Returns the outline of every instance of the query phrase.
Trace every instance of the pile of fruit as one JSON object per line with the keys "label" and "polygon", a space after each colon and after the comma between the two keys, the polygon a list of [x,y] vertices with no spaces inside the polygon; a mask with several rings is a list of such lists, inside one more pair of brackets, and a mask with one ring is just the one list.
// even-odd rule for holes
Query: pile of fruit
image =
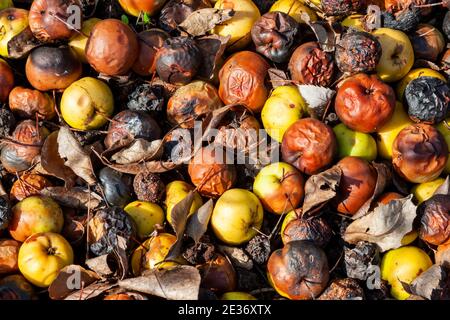
{"label": "pile of fruit", "polygon": [[450,89],[447,80],[450,75],[450,18],[449,1],[433,0],[0,0],[0,299],[136,300],[157,299],[268,299],[319,300],[449,299],[450,293]]}

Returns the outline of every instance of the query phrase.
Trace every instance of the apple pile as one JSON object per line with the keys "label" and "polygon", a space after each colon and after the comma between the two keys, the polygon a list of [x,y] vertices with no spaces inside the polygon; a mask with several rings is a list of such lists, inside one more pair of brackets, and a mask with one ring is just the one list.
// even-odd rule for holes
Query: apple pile
{"label": "apple pile", "polygon": [[[311,300],[446,299],[450,297],[450,99],[450,48],[450,13],[447,2],[428,0],[117,0],[93,1],[68,0],[0,1],[0,299],[136,300],[186,298],[236,300],[271,299]],[[69,286],[66,278],[77,271],[83,280],[83,288]],[[163,280],[164,292],[155,287],[154,278]]]}

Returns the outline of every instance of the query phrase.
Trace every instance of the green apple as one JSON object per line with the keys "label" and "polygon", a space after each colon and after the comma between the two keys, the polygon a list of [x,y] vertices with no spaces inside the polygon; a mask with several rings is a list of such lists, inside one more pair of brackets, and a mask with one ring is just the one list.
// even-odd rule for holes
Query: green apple
{"label": "green apple", "polygon": [[381,278],[389,283],[391,287],[391,295],[398,300],[404,300],[410,296],[405,290],[401,282],[409,284],[418,276],[432,266],[432,262],[429,256],[422,250],[413,246],[405,246],[400,248],[388,251],[382,258],[381,267]]}
{"label": "green apple", "polygon": [[376,140],[378,152],[378,155],[385,159],[392,160],[392,147],[395,139],[401,130],[410,125],[414,122],[411,120],[400,102],[397,102],[395,110],[393,115],[389,121],[381,128],[377,131],[376,136]]}
{"label": "green apple", "polygon": [[386,82],[394,82],[403,78],[411,69],[414,63],[414,51],[410,40],[404,32],[389,28],[379,28],[372,32],[372,33],[380,42],[382,49],[382,54],[379,62],[376,68],[376,72],[381,79]]}
{"label": "green apple", "polygon": [[[190,191],[194,190],[193,186],[183,181],[177,181],[173,181],[166,185],[166,197],[165,201],[166,211],[166,218],[169,223],[172,223],[171,212],[172,214],[173,207],[186,197]],[[194,195],[194,200],[191,206],[190,210],[188,214],[190,216],[202,206],[203,202],[201,197],[197,191]]]}
{"label": "green apple", "polygon": [[282,214],[291,211],[298,207],[303,199],[304,193],[304,179],[301,173],[294,167],[289,164],[282,162],[271,164],[265,167],[259,172],[254,181],[253,187],[253,191],[258,197],[266,210],[278,214]]}
{"label": "green apple", "polygon": [[[450,149],[450,118],[448,118],[444,121],[446,121],[447,125],[443,122],[442,122],[439,124],[437,126],[438,131],[442,134],[448,146],[449,151]],[[444,170],[445,173],[450,174],[450,156],[449,158],[446,165],[446,166]]]}
{"label": "green apple", "polygon": [[2,10],[6,8],[10,8],[14,6],[13,2],[11,1],[13,0],[0,0],[0,10]]}
{"label": "green apple", "polygon": [[338,151],[340,159],[344,158],[348,156],[353,156],[362,158],[368,161],[376,160],[377,154],[377,145],[374,138],[369,134],[356,131],[352,130],[341,123],[333,128],[333,130],[336,136],[338,144]]}
{"label": "green apple", "polygon": [[136,223],[138,236],[142,239],[147,237],[151,235],[154,230],[156,225],[162,225],[164,221],[165,217],[164,212],[161,207],[156,204],[144,201],[134,201],[126,206],[124,210],[133,220]]}
{"label": "green apple", "polygon": [[412,192],[415,197],[418,201],[420,203],[421,203],[431,198],[436,190],[437,189],[445,182],[445,178],[437,178],[436,180],[415,185],[412,189]]}
{"label": "green apple", "polygon": [[299,90],[294,86],[280,86],[275,89],[267,100],[261,112],[261,118],[265,129],[272,138],[281,143],[285,131],[294,123],[302,117],[306,109],[306,103],[300,94]]}
{"label": "green apple", "polygon": [[9,56],[8,51],[8,42],[15,36],[22,32],[28,25],[28,16],[29,12],[27,10],[15,8],[9,8],[0,11],[0,55],[7,58]]}
{"label": "green apple", "polygon": [[218,239],[227,244],[232,245],[239,245],[249,241],[257,234],[257,230],[261,228],[263,220],[263,207],[257,196],[248,190],[235,188],[227,191],[218,199],[213,211],[211,218],[211,226],[214,233]]}

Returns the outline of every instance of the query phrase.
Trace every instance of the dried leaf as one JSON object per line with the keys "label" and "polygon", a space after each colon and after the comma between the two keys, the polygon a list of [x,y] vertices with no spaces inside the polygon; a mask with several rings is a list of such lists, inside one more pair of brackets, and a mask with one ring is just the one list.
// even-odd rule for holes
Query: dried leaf
{"label": "dried leaf", "polygon": [[198,71],[197,76],[198,78],[203,79],[209,81],[214,79],[218,72],[218,70],[221,64],[221,60],[224,54],[227,44],[231,38],[231,36],[224,37],[217,35],[209,35],[196,39],[196,43],[202,54],[202,63]]}
{"label": "dried leaf", "polygon": [[137,139],[127,147],[114,154],[110,159],[114,161],[119,164],[128,164],[145,161],[150,161],[158,158],[162,156],[163,150],[163,145],[162,140],[158,140],[150,141],[143,139]]}
{"label": "dried leaf", "polygon": [[22,32],[18,34],[8,41],[7,48],[8,46],[8,52],[9,58],[14,59],[19,59],[24,58],[34,49],[44,44],[44,43],[35,38],[29,26],[22,31]]}
{"label": "dried leaf", "polygon": [[312,29],[319,43],[322,50],[326,52],[334,52],[336,44],[336,40],[337,36],[330,23],[321,21],[313,22],[311,21],[309,16],[306,12],[302,12],[301,17],[304,22]]}
{"label": "dried leaf", "polygon": [[386,188],[392,181],[392,172],[391,167],[383,163],[377,163],[373,162],[372,164],[377,172],[377,180],[374,192],[371,198],[364,203],[358,211],[353,217],[351,218],[355,220],[365,215],[369,212],[374,201],[383,193]]}
{"label": "dried leaf", "polygon": [[83,149],[78,141],[72,133],[67,127],[61,127],[59,131],[57,139],[58,145],[58,151],[61,157],[66,160],[64,164],[72,169],[78,176],[84,180],[90,185],[96,183],[96,178],[92,166],[91,160],[89,156]]}
{"label": "dried leaf", "polygon": [[86,260],[85,263],[89,268],[90,269],[96,273],[101,277],[106,278],[112,276],[116,271],[116,267],[113,262],[110,254],[106,254],[97,257]]}
{"label": "dried leaf", "polygon": [[95,282],[85,287],[82,288],[82,289],[75,292],[66,297],[64,300],[85,300],[92,299],[117,286],[117,283],[99,282]]}
{"label": "dried leaf", "polygon": [[291,82],[288,75],[285,71],[275,68],[270,68],[268,71],[269,78],[273,88],[278,88],[276,87],[289,85],[292,83]]}
{"label": "dried leaf", "polygon": [[437,188],[433,195],[450,195],[450,176],[447,176],[447,177],[442,185]]}
{"label": "dried leaf", "polygon": [[117,235],[117,242],[116,240],[117,245],[115,246],[114,247],[113,252],[112,252],[117,262],[118,268],[118,273],[117,277],[121,280],[125,278],[128,273],[129,267],[127,253],[126,255],[128,241],[127,240],[127,239],[119,235]]}
{"label": "dried leaf", "polygon": [[68,207],[81,210],[95,209],[99,207],[103,200],[101,196],[91,191],[86,188],[80,187],[75,187],[70,189],[63,187],[47,187],[40,191],[42,195],[50,197],[62,205]]}
{"label": "dried leaf", "polygon": [[351,223],[347,228],[344,235],[344,240],[349,243],[355,244],[359,241],[366,241],[376,243],[380,248],[382,252],[400,247],[402,238],[413,229],[413,222],[416,216],[416,207],[412,201],[412,194],[407,197],[397,200],[393,200],[386,205],[379,205],[370,213],[359,219]]}
{"label": "dried leaf", "polygon": [[141,163],[125,164],[125,165],[109,163],[106,159],[102,158],[101,160],[103,164],[113,169],[122,173],[128,174],[135,175],[142,171],[147,171],[153,173],[162,173],[170,171],[179,167],[182,164],[177,164],[170,161],[152,161]]}
{"label": "dried leaf", "polygon": [[78,265],[69,265],[60,270],[58,275],[49,287],[48,290],[50,298],[54,300],[61,300],[70,295],[74,290],[79,290],[83,287],[86,287],[99,279],[96,273],[85,269]]}
{"label": "dried leaf", "polygon": [[302,209],[304,217],[310,216],[309,212],[314,209],[314,211],[320,208],[336,196],[337,189],[339,185],[341,178],[342,174],[342,170],[337,166],[333,166],[333,167],[316,175],[311,176],[306,182],[305,187],[305,197]]}
{"label": "dried leaf", "polygon": [[202,206],[190,217],[186,230],[186,235],[190,237],[197,243],[198,243],[200,239],[204,234],[206,232],[211,215],[213,210],[214,204],[213,200],[211,199]]}
{"label": "dried leaf", "polygon": [[325,87],[310,85],[297,85],[301,95],[307,104],[309,114],[313,117],[317,119],[322,119],[325,113],[327,107],[329,103],[335,94],[335,91]]}
{"label": "dried leaf", "polygon": [[205,9],[200,9],[193,12],[178,26],[189,34],[194,37],[199,36],[205,35],[208,31],[212,30],[215,26],[231,19],[234,15],[235,11],[231,9],[227,9],[203,8]]}
{"label": "dried leaf", "polygon": [[444,268],[440,265],[435,264],[428,269],[422,273],[411,283],[410,287],[413,294],[417,295],[430,300],[439,300],[448,297],[448,286],[447,279],[448,275]]}
{"label": "dried leaf", "polygon": [[58,152],[58,144],[57,140],[59,131],[55,131],[48,136],[45,141],[41,150],[41,165],[44,170],[49,174],[58,178],[64,181],[67,188],[74,186],[76,181],[77,177],[73,170],[65,165],[63,160],[60,156]]}
{"label": "dried leaf", "polygon": [[170,300],[197,300],[198,298],[199,290],[201,279],[199,272],[196,268],[191,266],[180,265],[170,269],[155,269],[146,271],[142,276],[119,281],[119,286],[127,290],[132,290],[164,298]]}

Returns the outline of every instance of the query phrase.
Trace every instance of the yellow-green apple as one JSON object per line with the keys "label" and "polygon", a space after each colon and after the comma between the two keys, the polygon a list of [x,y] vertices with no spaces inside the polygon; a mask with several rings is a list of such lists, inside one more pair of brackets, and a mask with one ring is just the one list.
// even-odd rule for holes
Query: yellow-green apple
{"label": "yellow-green apple", "polygon": [[[309,16],[309,20],[313,22],[317,20],[317,16],[315,12],[305,4],[305,2],[301,0],[279,0],[274,3],[270,9],[270,12],[277,11],[285,13],[289,15],[293,18],[299,23],[304,23],[302,18],[302,14],[305,13]],[[314,0],[310,2],[313,2],[316,6],[320,7],[320,0]]]}
{"label": "yellow-green apple", "polygon": [[341,24],[342,26],[350,28],[351,27],[360,31],[365,31],[363,24],[363,20],[365,16],[361,14],[351,14],[343,20],[342,20]]}
{"label": "yellow-green apple", "polygon": [[29,12],[27,10],[15,8],[8,8],[0,11],[0,56],[7,57],[9,56],[8,49],[8,42],[15,36],[22,32],[28,25],[28,16]]}
{"label": "yellow-green apple", "polygon": [[6,8],[10,8],[14,6],[13,2],[11,1],[13,0],[0,0],[0,10],[2,10]]}
{"label": "yellow-green apple", "polygon": [[382,48],[382,55],[376,69],[378,75],[384,82],[394,82],[403,78],[411,69],[414,63],[414,53],[412,45],[407,35],[402,31],[389,28],[379,28],[372,32],[375,37],[379,40]]}
{"label": "yellow-green apple", "polygon": [[392,147],[395,139],[401,130],[410,125],[414,123],[413,122],[408,115],[400,102],[397,101],[393,116],[391,118],[384,126],[377,131],[376,136],[376,140],[378,152],[378,155],[385,159],[392,160]]}
{"label": "yellow-green apple", "polygon": [[445,182],[445,178],[438,178],[434,180],[429,182],[421,183],[414,186],[411,191],[416,199],[417,199],[419,203],[421,203],[431,198],[437,189]]}
{"label": "yellow-green apple", "polygon": [[[194,190],[194,187],[186,182],[177,180],[169,183],[166,187],[166,197],[165,201],[166,211],[166,218],[169,223],[172,223],[171,215],[173,207],[186,197],[190,191]],[[194,200],[191,206],[190,210],[188,214],[190,216],[202,206],[203,202],[201,196],[196,191],[194,195]]]}
{"label": "yellow-green apple", "polygon": [[[450,118],[447,118],[445,121],[447,123],[442,122],[437,125],[436,127],[438,130],[443,136],[447,144],[449,151],[450,149]],[[445,173],[450,174],[450,156],[447,162],[444,171]]]}
{"label": "yellow-green apple", "polygon": [[336,136],[338,145],[338,154],[340,159],[344,158],[348,156],[353,156],[362,158],[368,161],[372,161],[376,159],[377,155],[377,145],[374,138],[369,134],[355,131],[347,127],[341,123],[334,127],[333,130]]}
{"label": "yellow-green apple", "polygon": [[8,227],[11,236],[16,240],[22,242],[34,233],[50,232],[59,233],[63,229],[64,219],[62,211],[59,205],[51,198],[43,196],[31,196],[17,203],[12,209],[12,219]]}
{"label": "yellow-green apple", "polygon": [[124,210],[134,221],[137,227],[137,234],[141,239],[150,236],[155,229],[156,225],[162,225],[164,221],[165,217],[164,212],[160,206],[156,204],[150,202],[142,201],[135,201],[125,206]]}
{"label": "yellow-green apple", "polygon": [[296,86],[280,86],[275,89],[267,100],[261,112],[261,118],[265,129],[272,138],[281,143],[285,132],[292,124],[302,117],[306,109],[306,104],[299,91]]}
{"label": "yellow-green apple", "polygon": [[38,233],[31,236],[25,240],[20,249],[18,259],[19,270],[26,279],[36,286],[45,288],[49,286],[54,280],[61,269],[73,263],[73,252],[72,248],[66,239],[60,235],[55,233],[48,232],[46,233]]}
{"label": "yellow-green apple", "polygon": [[211,227],[218,239],[229,245],[240,245],[250,240],[255,236],[262,225],[263,219],[263,207],[257,196],[248,190],[235,188],[227,191],[218,199],[214,208],[211,218]]}
{"label": "yellow-green apple", "polygon": [[217,25],[212,32],[218,35],[225,37],[229,36],[231,37],[227,44],[229,50],[233,51],[238,50],[248,45],[251,41],[251,30],[253,25],[260,17],[260,13],[258,7],[254,4],[252,0],[220,0],[215,3],[214,8],[219,9],[231,9],[235,11],[235,13],[233,17],[225,23]]}
{"label": "yellow-green apple", "polygon": [[254,181],[253,187],[253,191],[258,197],[266,210],[276,214],[282,214],[290,211],[298,207],[303,199],[304,195],[304,179],[301,173],[296,168],[289,164],[282,162],[277,162],[269,165],[263,168],[257,175]]}
{"label": "yellow-green apple", "polygon": [[257,300],[254,296],[248,293],[244,292],[226,292],[221,296],[221,300]]}
{"label": "yellow-green apple", "polygon": [[395,299],[402,300],[408,299],[409,295],[403,287],[402,282],[408,284],[409,284],[418,276],[432,266],[432,262],[429,256],[422,249],[412,246],[406,246],[400,248],[388,251],[382,258],[381,267],[381,278],[389,283],[391,287],[391,294]]}
{"label": "yellow-green apple", "polygon": [[81,130],[90,130],[97,129],[103,126],[113,114],[114,108],[114,101],[112,92],[108,85],[97,79],[90,77],[86,77],[72,83],[69,87],[65,89],[61,99],[61,114],[63,118],[71,127]]}

